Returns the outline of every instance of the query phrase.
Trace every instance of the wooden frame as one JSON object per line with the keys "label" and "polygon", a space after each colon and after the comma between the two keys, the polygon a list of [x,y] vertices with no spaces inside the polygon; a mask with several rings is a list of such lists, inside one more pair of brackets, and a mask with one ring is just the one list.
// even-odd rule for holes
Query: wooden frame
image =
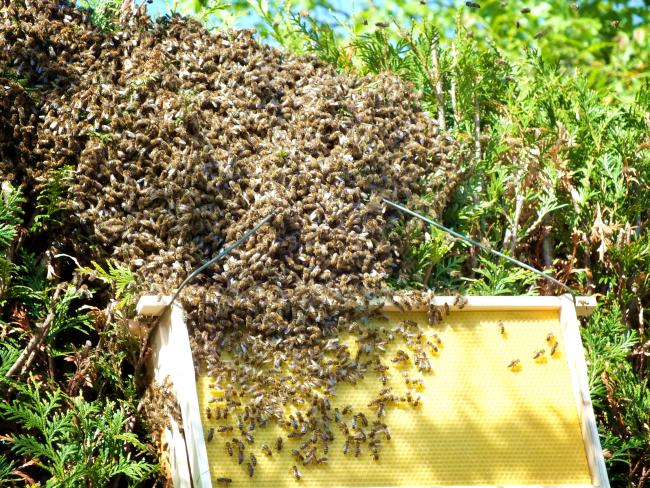
{"label": "wooden frame", "polygon": [[[206,448],[200,416],[194,368],[187,330],[182,309],[177,305],[168,306],[170,297],[144,296],[140,300],[136,308],[139,314],[161,317],[152,338],[152,356],[150,365],[154,380],[161,385],[169,376],[179,402],[182,418],[182,428],[170,417],[170,426],[165,432],[174,487],[208,488],[212,486]],[[610,488],[588,386],[587,371],[577,317],[589,315],[596,307],[595,297],[575,297],[565,295],[558,297],[513,297],[509,296],[467,297],[462,309],[455,305],[456,297],[433,297],[433,304],[439,306],[448,305],[451,311],[511,310],[559,310],[560,324],[575,395],[576,406],[580,415],[582,435],[593,484],[584,487]],[[385,304],[384,311],[399,311],[398,307],[392,304]],[[536,485],[526,485],[530,488]],[[574,488],[579,485],[569,485]]]}
{"label": "wooden frame", "polygon": [[183,424],[179,426],[175,419],[170,417],[169,427],[164,431],[165,441],[169,447],[169,460],[173,485],[177,487],[208,488],[212,487],[208,460],[199,409],[194,366],[189,339],[182,308],[177,304],[167,307],[170,298],[143,297],[138,304],[137,309],[140,314],[146,313],[160,317],[151,339],[152,354],[149,366],[155,382],[161,385],[169,378],[179,405]]}

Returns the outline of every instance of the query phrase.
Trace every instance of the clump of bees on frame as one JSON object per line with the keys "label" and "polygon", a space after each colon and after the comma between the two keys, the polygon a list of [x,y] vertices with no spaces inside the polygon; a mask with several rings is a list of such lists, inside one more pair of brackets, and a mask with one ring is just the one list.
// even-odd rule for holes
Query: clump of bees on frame
{"label": "clump of bees on frame", "polygon": [[[204,413],[207,444],[217,442],[223,446],[223,456],[228,456],[252,477],[256,474],[257,456],[290,456],[294,462],[290,474],[297,480],[303,479],[305,470],[328,463],[331,447],[337,437],[341,440],[337,445],[345,457],[380,461],[383,446],[391,440],[391,428],[386,422],[387,411],[394,408],[415,410],[422,407],[421,393],[425,387],[423,378],[434,373],[431,360],[442,353],[445,344],[435,328],[423,326],[411,319],[402,319],[395,323],[382,313],[380,301],[367,304],[363,315],[350,321],[319,343],[305,349],[288,349],[279,340],[272,349],[269,342],[254,342],[242,347],[225,340],[222,353],[209,374],[209,399]],[[385,297],[401,311],[425,310],[429,325],[439,324],[450,311],[449,307],[431,306],[433,295],[426,293],[390,295]],[[350,404],[341,405],[336,390],[341,383],[356,384],[369,378],[376,379],[376,393],[366,405],[366,413]],[[274,442],[256,439],[257,433],[272,425],[280,427],[280,433]],[[231,478],[218,477],[220,484],[230,483]],[[463,308],[465,299],[459,298],[455,306]],[[352,345],[344,337],[352,338]]]}
{"label": "clump of bees on frame", "polygon": [[[229,415],[235,422],[229,448],[249,474],[254,475],[259,456],[277,455],[281,441],[250,451],[255,428],[274,421],[286,429],[285,441],[295,438],[299,447],[284,448],[297,461],[290,475],[299,480],[307,466],[325,463],[333,434],[345,435],[349,456],[380,458],[383,443],[390,441],[390,429],[382,420],[386,410],[403,403],[418,409],[418,378],[405,375],[413,367],[421,374],[431,374],[431,357],[440,352],[440,338],[423,334],[417,324],[405,322],[396,330],[365,328],[363,319],[380,313],[375,301],[387,298],[386,279],[406,273],[402,265],[416,221],[407,222],[380,201],[384,196],[435,217],[441,213],[460,180],[458,162],[466,151],[423,112],[417,95],[393,74],[365,78],[339,73],[313,56],[297,56],[257,43],[249,30],[209,32],[196,21],[173,15],[151,20],[142,6],[122,9],[116,29],[103,30],[91,22],[91,13],[64,1],[26,0],[10,3],[0,11],[0,63],[12,71],[1,75],[5,97],[0,97],[0,123],[8,137],[0,141],[0,171],[18,184],[30,178],[38,188],[55,169],[71,168],[65,223],[48,252],[95,260],[114,259],[136,271],[145,294],[168,294],[193,270],[272,212],[273,220],[182,292],[197,369],[211,376],[227,407],[210,407],[214,420]],[[393,391],[388,378],[379,382],[373,418],[331,407],[329,399],[338,383],[360,381],[368,372],[386,378],[387,364],[402,368],[409,395]],[[381,350],[394,341],[404,341],[402,352],[386,358]],[[286,417],[279,407],[290,401],[303,416]],[[231,434],[226,423],[206,432],[208,438]],[[344,332],[358,340],[355,353],[340,341]],[[445,311],[429,307],[428,322],[439,321]],[[54,260],[52,272],[61,274],[64,260]]]}

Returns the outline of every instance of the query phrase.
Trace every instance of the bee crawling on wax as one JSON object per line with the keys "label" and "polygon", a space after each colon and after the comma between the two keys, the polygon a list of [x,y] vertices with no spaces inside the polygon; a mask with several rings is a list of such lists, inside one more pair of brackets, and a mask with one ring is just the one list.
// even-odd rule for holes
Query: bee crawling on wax
{"label": "bee crawling on wax", "polygon": [[507,333],[505,327],[505,326],[502,320],[499,320],[498,322],[498,326],[500,334],[503,338],[507,337]]}
{"label": "bee crawling on wax", "polygon": [[545,362],[546,358],[545,353],[545,349],[538,349],[540,350],[536,350],[533,355],[533,359],[539,362]]}
{"label": "bee crawling on wax", "polygon": [[232,483],[232,479],[227,477],[221,477],[217,478],[217,484],[224,485],[229,485]]}
{"label": "bee crawling on wax", "polygon": [[546,340],[549,345],[555,344],[557,341],[557,340],[555,336],[551,331],[546,337]]}
{"label": "bee crawling on wax", "polygon": [[301,462],[304,462],[305,460],[305,459],[302,453],[297,449],[293,449],[291,455]]}
{"label": "bee crawling on wax", "polygon": [[512,371],[517,371],[521,369],[521,363],[520,359],[514,359],[509,363],[508,368]]}
{"label": "bee crawling on wax", "polygon": [[266,444],[262,444],[261,449],[264,453],[266,455],[269,457],[272,457],[272,451],[270,447]]}
{"label": "bee crawling on wax", "polygon": [[550,351],[550,356],[553,357],[554,357],[557,351],[559,344],[558,342],[555,342],[552,347]]}
{"label": "bee crawling on wax", "polygon": [[459,310],[464,308],[465,306],[468,302],[467,298],[459,294],[457,294],[454,299],[453,304],[453,306],[457,307]]}
{"label": "bee crawling on wax", "polygon": [[407,353],[400,349],[396,352],[395,356],[391,361],[391,362],[400,364],[404,364],[409,362],[409,357]]}
{"label": "bee crawling on wax", "polygon": [[301,473],[296,466],[297,465],[293,465],[292,468],[292,472],[295,479],[299,481],[302,477]]}
{"label": "bee crawling on wax", "polygon": [[429,348],[431,353],[434,354],[434,355],[439,353],[439,347],[431,341],[426,341],[426,344]]}
{"label": "bee crawling on wax", "polygon": [[247,468],[249,476],[249,477],[253,477],[254,473],[254,467],[250,462],[248,463],[247,464]]}
{"label": "bee crawling on wax", "polygon": [[215,430],[214,428],[210,428],[210,429],[207,436],[207,442],[211,442],[213,439]]}

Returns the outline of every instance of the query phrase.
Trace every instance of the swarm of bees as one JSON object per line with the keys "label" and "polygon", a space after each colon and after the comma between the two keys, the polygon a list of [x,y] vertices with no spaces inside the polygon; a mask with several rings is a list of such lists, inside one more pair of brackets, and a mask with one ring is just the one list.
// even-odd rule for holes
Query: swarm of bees
{"label": "swarm of bees", "polygon": [[[92,23],[90,13],[67,2],[29,0],[11,3],[0,12],[0,64],[10,66],[15,79],[27,79],[35,95],[14,81],[3,79],[0,101],[0,129],[9,136],[0,141],[0,170],[20,184],[29,176],[37,187],[49,172],[67,166],[72,167],[66,222],[54,250],[100,262],[109,257],[131,267],[148,294],[169,294],[188,274],[273,211],[273,221],[184,290],[181,298],[188,313],[196,366],[226,386],[225,395],[209,406],[211,420],[237,422],[233,432],[224,425],[205,432],[208,443],[231,433],[226,449],[253,477],[258,459],[250,456],[256,427],[280,419],[279,408],[288,401],[305,402],[304,420],[292,420],[287,435],[308,443],[299,453],[310,464],[326,463],[329,432],[320,418],[334,415],[326,406],[339,381],[359,382],[368,371],[379,374],[383,388],[390,381],[381,351],[392,336],[404,337],[409,361],[425,374],[431,370],[428,358],[442,347],[435,338],[420,339],[414,326],[373,335],[352,319],[373,314],[381,306],[372,299],[384,297],[383,284],[399,268],[403,243],[386,232],[400,217],[381,203],[381,196],[404,202],[433,216],[441,212],[460,178],[456,163],[463,149],[420,110],[418,97],[394,75],[381,75],[371,80],[342,74],[314,57],[299,57],[256,43],[252,31],[209,32],[198,22],[176,16],[151,21],[142,8],[121,13],[118,30],[103,31]],[[351,454],[367,451],[377,460],[388,428],[364,424],[357,415],[358,430],[348,425]],[[340,332],[356,334],[363,345],[356,357],[339,343]],[[281,439],[258,452],[269,457],[283,448]],[[375,408],[381,413],[392,404],[387,393]],[[442,320],[441,312],[430,306],[429,321]],[[420,200],[418,194],[438,194],[434,202]]]}
{"label": "swarm of bees", "polygon": [[[12,75],[36,88],[34,96],[10,79],[2,86],[0,121],[9,137],[0,141],[0,169],[21,184],[28,174],[37,187],[48,173],[65,165],[72,168],[67,232],[62,232],[56,251],[99,261],[111,257],[137,270],[149,294],[169,293],[193,270],[252,227],[261,217],[275,211],[274,221],[226,260],[214,265],[184,297],[187,310],[192,310],[197,350],[212,350],[220,331],[242,328],[265,337],[287,332],[297,344],[314,341],[365,300],[368,290],[376,290],[400,264],[400,244],[385,235],[396,215],[381,203],[381,196],[408,203],[434,216],[442,210],[460,178],[456,163],[460,146],[421,111],[417,97],[396,76],[384,75],[372,80],[336,74],[335,69],[312,57],[299,57],[256,43],[252,31],[209,32],[196,21],[175,16],[151,21],[141,9],[123,14],[116,32],[104,32],[91,22],[90,13],[64,1],[28,0],[11,3],[0,12],[0,64],[12,67]],[[433,202],[420,201],[419,194],[438,194]]]}
{"label": "swarm of bees", "polygon": [[[245,469],[249,476],[255,476],[258,460],[256,453],[265,457],[290,456],[296,466],[315,468],[328,463],[332,443],[338,438],[342,444],[342,453],[352,458],[381,460],[383,446],[391,440],[391,431],[384,418],[389,409],[418,409],[421,405],[421,393],[424,388],[423,376],[431,373],[432,346],[436,346],[439,353],[444,346],[443,339],[417,322],[407,319],[391,325],[362,328],[363,318],[349,324],[342,332],[352,335],[344,341],[334,333],[322,343],[305,349],[286,348],[283,342],[253,341],[243,348],[229,342],[228,336],[224,336],[224,354],[218,359],[210,373],[209,402],[206,408],[206,431],[213,434],[226,431],[225,421],[235,437],[225,442],[227,454]],[[380,378],[376,396],[363,406],[366,412],[356,410],[352,405],[334,406],[337,385],[344,383],[356,384],[374,375]],[[282,432],[273,446],[265,437],[261,443],[257,438],[259,431],[270,425],[279,426]],[[388,366],[390,362],[399,363],[399,373],[389,377]],[[387,318],[375,311],[376,324],[387,323]],[[406,308],[415,306],[407,299],[400,304]],[[287,450],[282,452],[285,441],[289,444]]]}

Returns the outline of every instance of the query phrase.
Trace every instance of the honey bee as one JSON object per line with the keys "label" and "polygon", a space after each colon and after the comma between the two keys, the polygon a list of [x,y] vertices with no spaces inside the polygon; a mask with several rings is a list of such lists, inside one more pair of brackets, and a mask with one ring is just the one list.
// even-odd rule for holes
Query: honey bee
{"label": "honey bee", "polygon": [[407,377],[405,380],[406,384],[408,388],[412,388],[416,390],[421,391],[424,389],[424,383],[422,379],[411,379]]}
{"label": "honey bee", "polygon": [[540,358],[545,354],[545,350],[544,349],[540,349],[540,350],[535,351],[532,358],[536,360]]}
{"label": "honey bee", "polygon": [[254,466],[250,462],[248,463],[247,464],[247,468],[249,477],[253,477],[254,473]]}
{"label": "honey bee", "polygon": [[257,459],[255,455],[251,452],[250,455],[250,463],[254,466],[258,465],[257,464]]}
{"label": "honey bee", "polygon": [[384,416],[385,416],[385,405],[382,401],[382,403],[380,403],[378,408],[377,411],[377,416],[380,418]]}
{"label": "honey bee", "polygon": [[276,449],[278,452],[282,451],[283,445],[283,441],[282,437],[279,436],[276,440]]}
{"label": "honey bee", "polygon": [[292,466],[292,471],[294,478],[298,481],[300,481],[302,477],[302,475],[301,473],[295,465]]}
{"label": "honey bee", "polygon": [[261,449],[265,455],[269,456],[267,457],[272,457],[272,451],[268,444],[262,444]]}
{"label": "honey bee", "polygon": [[366,416],[361,412],[358,413],[358,417],[361,421],[361,424],[365,427],[369,426],[368,425],[368,421]]}
{"label": "honey bee", "polygon": [[479,9],[481,8],[480,4],[477,3],[472,1],[466,1],[465,3],[467,7],[471,8],[472,9]]}
{"label": "honey bee", "polygon": [[430,305],[427,309],[427,320],[429,324],[430,325],[434,325],[438,323],[442,320],[442,315],[438,307],[434,306],[435,305]]}
{"label": "honey bee", "polygon": [[546,339],[547,343],[552,344],[553,344],[557,341],[555,336],[551,331],[546,337]]}
{"label": "honey bee", "polygon": [[344,455],[348,454],[350,446],[350,441],[348,437],[344,443],[343,449],[343,453]]}
{"label": "honey bee", "polygon": [[405,364],[403,363],[407,363],[411,360],[410,359],[407,353],[400,349],[396,353],[393,359],[391,359],[391,362],[396,363]]}
{"label": "honey bee", "polygon": [[523,14],[527,14],[531,12],[531,9],[527,7],[525,7],[520,10],[520,12]]}
{"label": "honey bee", "polygon": [[499,333],[500,331],[501,336],[505,336],[506,335],[506,331],[505,326],[502,320],[499,320],[498,323]]}
{"label": "honey bee", "polygon": [[378,438],[374,438],[369,444],[374,461],[378,461],[379,459],[380,448],[381,442]]}
{"label": "honey bee", "polygon": [[227,441],[225,444],[226,450],[229,456],[232,457],[233,455],[233,448],[230,442]]}
{"label": "honey bee", "polygon": [[207,442],[211,442],[213,440],[214,434],[215,429],[214,428],[210,428],[210,429],[207,436]]}
{"label": "honey bee", "polygon": [[244,452],[242,448],[240,446],[238,449],[238,464],[242,464],[244,460]]}
{"label": "honey bee", "polygon": [[558,342],[555,342],[552,347],[550,351],[550,356],[553,357],[557,351],[559,344]]}
{"label": "honey bee", "polygon": [[459,294],[458,293],[455,297],[453,302],[453,306],[457,307],[460,310],[464,308],[468,302],[467,298]]}
{"label": "honey bee", "polygon": [[232,483],[232,479],[227,477],[221,477],[217,478],[217,484],[224,485],[228,485]]}
{"label": "honey bee", "polygon": [[548,33],[549,29],[543,29],[539,31],[534,35],[535,40],[536,39],[540,39],[546,35]]}
{"label": "honey bee", "polygon": [[433,354],[437,354],[439,353],[439,349],[437,345],[430,341],[427,341],[426,344],[430,349]]}
{"label": "honey bee", "polygon": [[343,410],[342,413],[344,415],[349,415],[352,410],[352,405],[346,405]]}
{"label": "honey bee", "polygon": [[233,431],[233,427],[231,426],[221,426],[217,428],[217,432],[222,433],[228,432],[232,432]]}
{"label": "honey bee", "polygon": [[212,418],[212,414],[210,406],[207,406],[205,410],[206,412],[207,419],[210,420]]}
{"label": "honey bee", "polygon": [[508,368],[512,370],[519,367],[521,363],[519,359],[514,359],[509,363]]}

